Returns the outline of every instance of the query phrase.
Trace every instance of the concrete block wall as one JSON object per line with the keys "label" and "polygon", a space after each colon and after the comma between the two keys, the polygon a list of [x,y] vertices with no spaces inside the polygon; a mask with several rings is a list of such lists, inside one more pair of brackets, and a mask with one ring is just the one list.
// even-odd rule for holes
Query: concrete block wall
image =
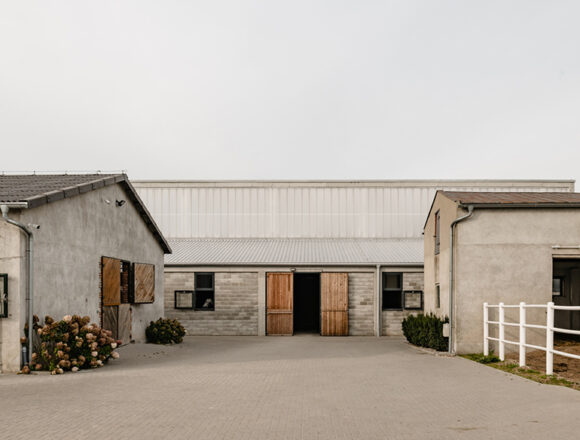
{"label": "concrete block wall", "polygon": [[195,289],[194,280],[194,272],[165,272],[165,317],[177,319],[185,326],[188,335],[258,335],[258,272],[215,272],[215,311],[197,311],[189,309],[174,309],[174,290],[191,290]]}
{"label": "concrete block wall", "polygon": [[[382,335],[387,336],[399,336],[403,334],[402,329],[402,322],[408,315],[421,313],[421,310],[384,310],[382,320]],[[403,290],[417,290],[424,291],[424,278],[422,272],[408,272],[403,274]]]}
{"label": "concrete block wall", "polygon": [[349,335],[354,336],[365,336],[374,334],[375,306],[375,273],[348,273],[349,304]]}

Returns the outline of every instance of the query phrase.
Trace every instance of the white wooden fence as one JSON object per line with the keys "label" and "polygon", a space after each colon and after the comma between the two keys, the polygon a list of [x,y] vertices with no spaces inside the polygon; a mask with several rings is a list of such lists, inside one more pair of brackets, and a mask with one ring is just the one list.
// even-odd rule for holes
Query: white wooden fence
{"label": "white wooden fence", "polygon": [[[483,304],[484,341],[484,355],[489,355],[489,341],[497,341],[499,346],[499,357],[501,361],[505,360],[505,344],[510,344],[519,346],[519,365],[522,367],[526,365],[526,348],[541,350],[546,352],[546,375],[553,375],[553,354],[575,359],[580,359],[579,355],[554,350],[554,333],[563,333],[575,335],[580,335],[580,331],[554,327],[554,310],[580,311],[580,306],[557,306],[552,302],[545,304],[527,304],[522,302],[518,305],[507,305],[501,302],[497,305]],[[530,308],[543,308],[547,310],[547,314],[546,325],[527,324],[526,319],[526,309]],[[529,344],[526,341],[526,328],[546,330],[546,347]],[[505,326],[519,327],[519,341],[512,341],[505,339]],[[505,309],[509,308],[514,309],[519,309],[519,323],[505,322]],[[499,308],[499,321],[489,321],[489,308]],[[489,337],[489,325],[499,325],[499,338]]]}

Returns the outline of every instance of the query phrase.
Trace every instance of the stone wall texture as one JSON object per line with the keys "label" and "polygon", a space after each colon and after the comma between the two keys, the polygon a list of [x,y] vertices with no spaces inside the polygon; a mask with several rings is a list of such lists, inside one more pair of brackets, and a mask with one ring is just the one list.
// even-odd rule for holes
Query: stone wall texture
{"label": "stone wall texture", "polygon": [[194,272],[165,272],[165,317],[177,319],[183,324],[189,335],[258,335],[258,274],[254,272],[215,272],[215,311],[197,311],[190,309],[174,309],[174,290],[191,290],[195,289],[194,280]]}
{"label": "stone wall texture", "polygon": [[349,335],[354,336],[374,335],[375,293],[375,273],[348,273],[349,302]]}
{"label": "stone wall texture", "polygon": [[[402,329],[402,321],[408,316],[412,314],[422,313],[422,310],[383,310],[382,329],[382,335],[387,336],[398,336],[403,334]],[[422,272],[409,272],[407,273],[403,273],[403,290],[406,291],[408,290],[423,291],[424,287],[424,277]]]}

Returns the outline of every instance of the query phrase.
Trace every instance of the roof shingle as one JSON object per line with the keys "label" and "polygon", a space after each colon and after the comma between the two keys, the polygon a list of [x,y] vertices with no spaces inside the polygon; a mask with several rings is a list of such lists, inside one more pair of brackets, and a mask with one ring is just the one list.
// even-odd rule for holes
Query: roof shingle
{"label": "roof shingle", "polygon": [[560,192],[469,192],[441,191],[443,195],[456,202],[461,204],[486,205],[504,205],[508,207],[511,205],[528,205],[539,206],[561,205],[580,206],[580,193]]}

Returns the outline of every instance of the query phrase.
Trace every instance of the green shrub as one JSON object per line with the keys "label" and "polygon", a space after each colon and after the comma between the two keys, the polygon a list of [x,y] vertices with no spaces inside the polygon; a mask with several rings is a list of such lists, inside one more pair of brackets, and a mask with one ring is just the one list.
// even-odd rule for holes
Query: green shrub
{"label": "green shrub", "polygon": [[167,319],[159,318],[156,322],[151,321],[149,325],[146,329],[146,338],[149,343],[164,344],[181,343],[185,334],[185,329],[177,319]]}
{"label": "green shrub", "polygon": [[484,364],[488,364],[500,362],[500,361],[499,357],[495,356],[493,352],[493,351],[488,355],[486,356],[482,353],[476,353],[465,355],[465,357],[476,362]]}
{"label": "green shrub", "polygon": [[448,318],[443,319],[431,314],[426,315],[420,314],[418,315],[410,315],[403,320],[402,326],[403,332],[408,341],[415,345],[434,349],[438,351],[446,351],[448,348],[448,338],[443,336],[443,324],[448,322]]}
{"label": "green shrub", "polygon": [[34,316],[34,327],[40,341],[31,357],[30,370],[48,370],[55,374],[61,374],[68,371],[76,372],[80,369],[95,368],[103,366],[111,358],[117,359],[119,356],[115,349],[121,342],[113,339],[111,331],[100,328],[95,324],[91,324],[88,316],[82,317],[75,315],[67,315],[61,321],[56,321],[48,315],[45,318],[43,327],[39,323],[38,317]]}

